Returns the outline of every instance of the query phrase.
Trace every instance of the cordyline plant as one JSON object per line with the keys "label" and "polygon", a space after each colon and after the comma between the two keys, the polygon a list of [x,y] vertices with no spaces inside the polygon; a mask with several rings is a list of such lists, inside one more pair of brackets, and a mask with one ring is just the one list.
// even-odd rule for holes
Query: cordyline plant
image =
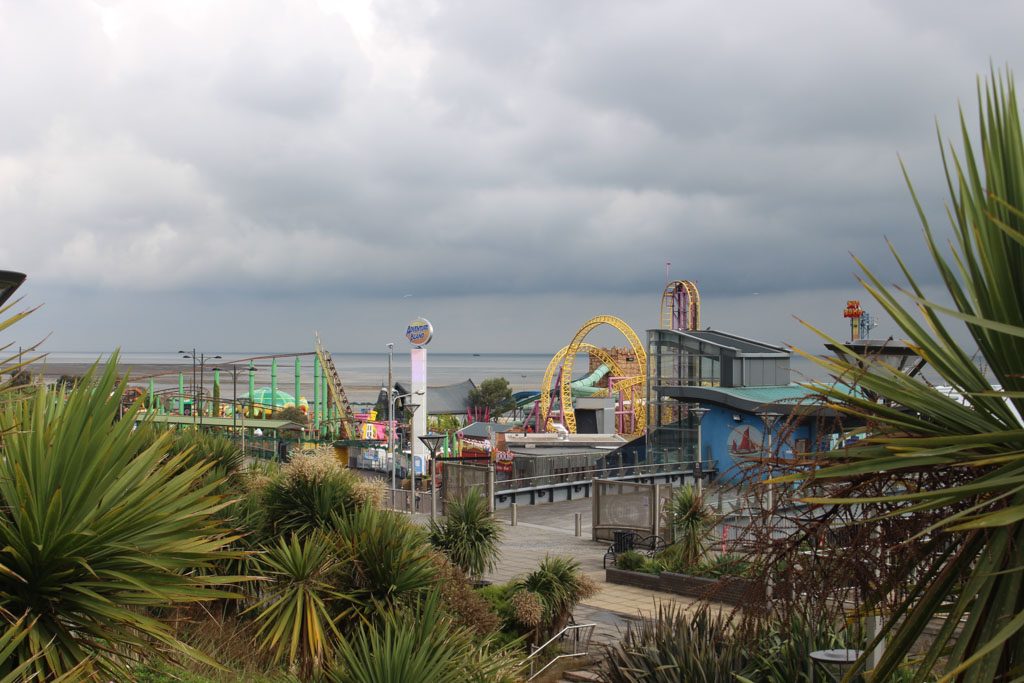
{"label": "cordyline plant", "polygon": [[[950,195],[951,257],[946,257],[915,195],[926,242],[953,305],[931,301],[893,249],[910,288],[887,287],[862,264],[865,288],[903,330],[907,344],[925,359],[945,390],[833,341],[845,353],[845,359],[817,359],[838,381],[833,387],[817,387],[830,406],[865,423],[868,437],[852,446],[804,460],[812,468],[775,479],[801,483],[803,500],[817,507],[819,521],[835,515],[864,530],[883,551],[873,577],[858,576],[867,608],[882,607],[887,648],[873,672],[873,680],[890,680],[930,621],[939,625],[938,633],[917,666],[914,680],[923,681],[941,667],[944,681],[978,682],[1024,680],[1024,412],[1024,144],[1012,76],[993,75],[979,91],[980,135],[975,145],[961,116],[962,152],[951,148],[943,154]],[[964,325],[991,374],[992,381],[955,338],[947,319]]]}
{"label": "cordyline plant", "polygon": [[188,453],[171,453],[167,434],[154,441],[134,425],[135,407],[119,420],[125,384],[116,382],[116,354],[96,382],[90,377],[67,396],[40,386],[0,406],[0,606],[0,615],[19,633],[8,642],[1,670],[12,671],[26,664],[39,680],[131,680],[131,663],[157,656],[194,658],[212,664],[205,656],[181,642],[149,609],[230,597],[220,586],[234,579],[203,573],[224,556],[222,549],[232,540],[213,517],[225,502],[211,493],[218,483],[204,476],[211,464],[190,462]]}

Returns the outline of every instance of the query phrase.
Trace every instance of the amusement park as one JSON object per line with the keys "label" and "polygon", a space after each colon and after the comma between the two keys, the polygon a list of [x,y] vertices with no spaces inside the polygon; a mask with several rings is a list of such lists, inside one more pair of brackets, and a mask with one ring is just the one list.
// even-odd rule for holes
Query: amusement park
{"label": "amusement park", "polygon": [[[229,358],[188,350],[178,351],[180,367],[133,378],[131,397],[143,403],[142,417],[174,430],[195,429],[236,438],[248,458],[286,460],[296,453],[329,447],[346,466],[387,483],[395,507],[436,513],[446,497],[475,484],[488,487],[492,508],[540,504],[591,496],[593,479],[667,485],[678,483],[734,485],[771,453],[797,454],[827,447],[835,437],[834,414],[813,405],[814,391],[792,378],[790,349],[702,326],[701,296],[696,281],[671,279],[664,288],[650,328],[638,333],[617,315],[599,315],[583,321],[567,343],[551,355],[535,388],[519,384],[514,391],[499,377],[508,394],[500,405],[481,405],[479,377],[442,385],[429,384],[428,346],[435,330],[424,317],[407,324],[408,378],[394,373],[395,344],[387,344],[386,376],[374,401],[354,403],[337,362],[317,332],[310,351]],[[874,353],[885,352],[906,362],[919,363],[909,349],[866,340],[872,326],[869,315],[851,300],[842,315],[851,322],[850,344]],[[592,340],[616,338],[620,343],[600,345]]]}

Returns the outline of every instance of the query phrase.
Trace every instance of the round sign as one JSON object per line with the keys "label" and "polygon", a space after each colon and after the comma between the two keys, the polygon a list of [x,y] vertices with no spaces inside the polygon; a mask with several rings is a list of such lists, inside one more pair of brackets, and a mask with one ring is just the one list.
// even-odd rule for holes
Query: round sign
{"label": "round sign", "polygon": [[410,343],[415,346],[425,346],[432,339],[433,329],[431,323],[424,318],[418,318],[409,323],[405,335]]}

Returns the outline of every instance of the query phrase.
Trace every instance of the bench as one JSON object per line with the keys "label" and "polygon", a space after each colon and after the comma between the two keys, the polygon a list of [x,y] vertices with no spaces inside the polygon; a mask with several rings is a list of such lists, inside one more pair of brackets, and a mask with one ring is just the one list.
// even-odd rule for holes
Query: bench
{"label": "bench", "polygon": [[651,558],[667,548],[667,544],[663,537],[655,535],[641,536],[638,532],[630,530],[614,531],[614,539],[605,554],[603,560],[603,568],[607,569],[607,562],[610,557],[613,562],[613,566],[618,555],[630,551],[640,552]]}

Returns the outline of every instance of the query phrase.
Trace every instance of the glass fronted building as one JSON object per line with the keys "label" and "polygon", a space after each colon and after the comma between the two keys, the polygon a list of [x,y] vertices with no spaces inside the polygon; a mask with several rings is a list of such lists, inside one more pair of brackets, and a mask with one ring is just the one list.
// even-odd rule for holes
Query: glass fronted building
{"label": "glass fronted building", "polygon": [[[694,394],[714,395],[716,389],[729,389],[746,387],[777,387],[790,385],[790,352],[784,348],[713,330],[681,331],[666,329],[648,329],[647,422],[647,457],[649,463],[664,464],[667,469],[691,470],[697,458],[697,443],[698,413],[692,412],[698,403]],[[706,449],[702,462],[711,461]]]}

